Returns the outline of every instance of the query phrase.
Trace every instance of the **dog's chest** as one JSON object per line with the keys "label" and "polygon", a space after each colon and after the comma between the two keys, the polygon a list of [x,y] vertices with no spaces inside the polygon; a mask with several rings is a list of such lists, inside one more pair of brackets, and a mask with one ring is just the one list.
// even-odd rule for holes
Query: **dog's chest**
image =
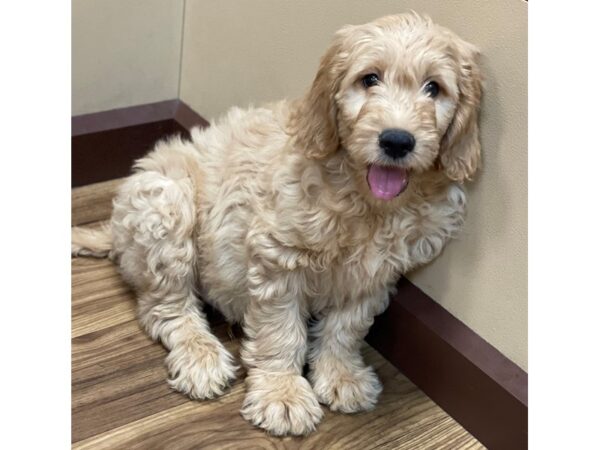
{"label": "dog's chest", "polygon": [[356,235],[365,237],[347,245],[343,242],[335,248],[336,256],[331,259],[331,263],[323,272],[311,274],[319,281],[315,291],[319,293],[316,297],[323,301],[334,298],[336,303],[377,295],[390,289],[400,276],[416,267],[427,263],[439,255],[447,241],[457,233],[463,222],[465,200],[463,190],[457,186],[450,186],[446,195],[432,199],[424,199],[415,206],[404,208],[396,214],[385,217],[374,227],[356,225]]}

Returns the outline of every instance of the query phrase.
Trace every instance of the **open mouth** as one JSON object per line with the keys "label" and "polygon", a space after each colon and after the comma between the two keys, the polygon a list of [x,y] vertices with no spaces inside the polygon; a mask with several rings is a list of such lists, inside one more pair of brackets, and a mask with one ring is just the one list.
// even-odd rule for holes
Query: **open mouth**
{"label": "open mouth", "polygon": [[409,179],[409,173],[407,169],[399,167],[392,167],[373,164],[368,167],[367,178],[369,187],[375,198],[386,200],[391,200],[404,192],[408,185]]}

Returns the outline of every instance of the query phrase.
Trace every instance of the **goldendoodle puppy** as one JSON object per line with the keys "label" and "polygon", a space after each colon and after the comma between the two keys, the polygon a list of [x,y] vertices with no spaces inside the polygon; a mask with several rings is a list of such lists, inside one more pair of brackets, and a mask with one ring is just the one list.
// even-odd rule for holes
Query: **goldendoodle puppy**
{"label": "goldendoodle puppy", "polygon": [[[151,337],[158,340],[170,351],[166,361],[172,387],[198,400],[222,394],[237,370],[231,355],[211,332],[201,307],[204,301],[216,307],[229,321],[241,323],[246,334],[240,357],[248,370],[242,415],[252,423],[276,435],[301,435],[313,431],[323,415],[319,402],[346,413],[374,408],[382,387],[374,371],[363,363],[359,347],[375,316],[386,309],[389,293],[400,275],[435,258],[462,225],[466,198],[460,184],[476,172],[480,154],[477,120],[481,91],[477,49],[425,17],[412,13],[385,17],[364,25],[343,27],[335,36],[320,65],[312,87],[303,98],[245,110],[234,108],[207,129],[193,129],[191,143],[178,138],[158,143],[153,151],[135,163],[135,173],[126,180],[116,197],[110,227],[102,232],[73,229],[73,254],[110,256],[137,293],[140,323]],[[308,380],[301,375],[306,360],[309,364]],[[310,314],[317,319],[309,329],[307,323]]]}

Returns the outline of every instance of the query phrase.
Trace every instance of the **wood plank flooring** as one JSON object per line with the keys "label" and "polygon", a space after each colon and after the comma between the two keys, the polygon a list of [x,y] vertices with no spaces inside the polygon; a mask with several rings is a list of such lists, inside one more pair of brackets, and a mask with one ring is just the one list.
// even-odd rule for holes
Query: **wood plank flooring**
{"label": "wood plank flooring", "polygon": [[[480,449],[484,447],[373,349],[365,344],[364,358],[374,366],[385,387],[377,407],[372,412],[349,415],[327,412],[317,431],[305,438],[292,437],[280,438],[272,437],[244,421],[239,412],[244,393],[243,373],[224,396],[210,401],[193,401],[169,388],[166,382],[167,375],[163,362],[167,352],[162,346],[151,341],[138,326],[135,316],[135,299],[129,288],[121,280],[115,268],[109,261],[86,258],[72,259],[72,441],[74,449],[353,449]],[[107,217],[111,198],[119,180],[72,190],[73,224],[90,223]],[[227,324],[213,320],[213,330],[232,352],[238,357],[240,331],[232,333]]]}

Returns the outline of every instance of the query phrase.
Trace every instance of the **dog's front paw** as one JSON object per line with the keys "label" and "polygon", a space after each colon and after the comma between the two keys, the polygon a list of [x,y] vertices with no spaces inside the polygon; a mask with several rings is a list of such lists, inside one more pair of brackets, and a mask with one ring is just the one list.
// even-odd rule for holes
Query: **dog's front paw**
{"label": "dog's front paw", "polygon": [[288,374],[273,374],[251,368],[246,379],[247,391],[241,411],[242,416],[251,423],[266,430],[274,435],[305,435],[315,430],[323,415],[322,409],[308,381],[300,375]]}
{"label": "dog's front paw", "polygon": [[174,389],[189,396],[193,399],[209,399],[221,395],[235,377],[236,367],[230,354],[220,343],[204,342],[199,341],[176,346],[170,351],[166,359],[166,363],[169,375],[168,383]]}
{"label": "dog's front paw", "polygon": [[309,377],[315,393],[321,403],[328,405],[332,411],[339,411],[345,413],[351,413],[370,410],[375,407],[378,397],[382,390],[382,386],[377,376],[371,367],[364,367],[358,370],[351,371],[345,367],[341,368],[330,368],[328,370],[320,369],[311,370]]}

